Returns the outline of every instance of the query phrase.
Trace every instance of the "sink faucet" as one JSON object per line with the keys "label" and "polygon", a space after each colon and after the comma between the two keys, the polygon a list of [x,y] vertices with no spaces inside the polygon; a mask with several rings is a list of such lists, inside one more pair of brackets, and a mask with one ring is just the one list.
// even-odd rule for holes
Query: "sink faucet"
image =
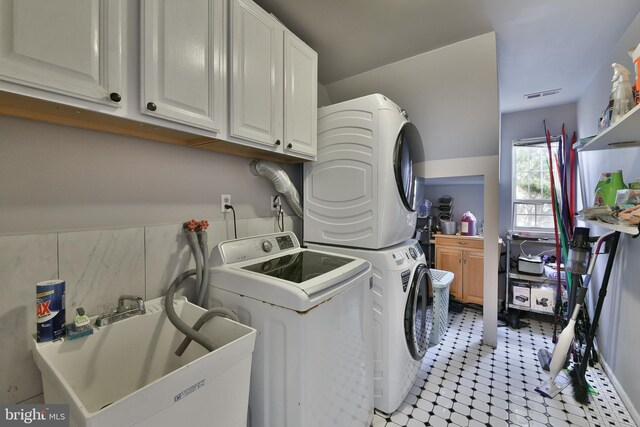
{"label": "sink faucet", "polygon": [[[136,315],[145,314],[146,312],[144,300],[140,296],[126,295],[119,296],[117,309],[111,313],[102,315],[97,318],[95,322],[96,326],[105,326],[113,323]],[[129,307],[125,306],[125,301],[135,301],[137,305]]]}

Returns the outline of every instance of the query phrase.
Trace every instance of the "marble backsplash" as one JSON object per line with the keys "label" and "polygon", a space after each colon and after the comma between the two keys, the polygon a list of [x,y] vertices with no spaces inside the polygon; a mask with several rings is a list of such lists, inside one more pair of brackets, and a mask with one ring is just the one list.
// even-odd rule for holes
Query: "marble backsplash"
{"label": "marble backsplash", "polygon": [[[31,355],[31,341],[36,329],[35,308],[35,284],[41,281],[58,278],[66,281],[67,322],[73,320],[76,308],[83,306],[89,316],[97,314],[103,305],[116,302],[121,294],[139,295],[148,300],[163,295],[173,279],[181,272],[195,267],[185,235],[180,224],[131,228],[64,232],[9,236],[0,236],[0,286],[2,293],[0,300],[0,363],[0,403],[7,404],[41,400],[42,389],[40,375]],[[277,232],[276,218],[256,218],[237,221],[238,237]],[[230,220],[211,223],[208,232],[209,251],[220,241],[234,238],[233,224]],[[285,230],[292,230],[300,237],[301,222],[296,218],[285,217]],[[191,300],[192,286],[185,285],[182,290]]]}

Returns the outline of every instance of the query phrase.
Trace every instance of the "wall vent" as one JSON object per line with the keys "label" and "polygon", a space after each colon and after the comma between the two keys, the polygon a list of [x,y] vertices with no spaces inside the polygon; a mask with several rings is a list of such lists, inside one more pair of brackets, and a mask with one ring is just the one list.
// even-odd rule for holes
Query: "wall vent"
{"label": "wall vent", "polygon": [[535,99],[553,95],[557,94],[561,91],[561,87],[557,89],[549,90],[538,92],[527,94],[524,95],[524,99]]}

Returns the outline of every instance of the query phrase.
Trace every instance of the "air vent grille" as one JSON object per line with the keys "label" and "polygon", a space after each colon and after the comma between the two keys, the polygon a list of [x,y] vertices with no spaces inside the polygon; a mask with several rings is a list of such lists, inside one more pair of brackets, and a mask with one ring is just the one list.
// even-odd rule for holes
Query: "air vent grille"
{"label": "air vent grille", "polygon": [[525,99],[535,99],[553,95],[557,94],[561,91],[561,88],[560,88],[538,92],[523,95]]}

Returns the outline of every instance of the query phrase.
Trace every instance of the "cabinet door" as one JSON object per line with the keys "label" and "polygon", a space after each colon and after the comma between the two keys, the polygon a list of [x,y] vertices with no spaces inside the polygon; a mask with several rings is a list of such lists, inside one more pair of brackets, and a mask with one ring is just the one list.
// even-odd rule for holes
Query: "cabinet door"
{"label": "cabinet door", "polygon": [[229,135],[269,147],[276,147],[282,144],[283,96],[283,37],[284,27],[254,3],[249,0],[232,0],[230,52],[231,56],[230,115],[231,113]]}
{"label": "cabinet door", "polygon": [[463,279],[462,256],[462,251],[458,249],[454,249],[445,247],[440,247],[436,246],[436,268],[442,270],[453,272],[454,278],[450,286],[450,291],[451,295],[458,300],[462,300],[463,296],[462,287]]}
{"label": "cabinet door", "polygon": [[23,85],[117,107],[121,103],[112,101],[110,93],[116,101],[121,97],[121,4],[119,0],[62,0],[50,1],[28,0],[2,0],[0,4],[0,79]]}
{"label": "cabinet door", "polygon": [[190,0],[187,7],[181,0],[147,0],[142,3],[142,87],[141,108],[143,113],[157,116],[218,132],[222,132],[225,121],[226,102],[224,81],[225,71],[225,12],[223,0]]}
{"label": "cabinet door", "polygon": [[284,42],[284,150],[292,152],[315,157],[317,150],[316,146],[317,136],[317,53],[289,31],[285,31]]}
{"label": "cabinet door", "polygon": [[465,302],[480,304],[483,304],[484,274],[484,254],[480,251],[464,251],[463,258],[463,293],[462,297]]}

